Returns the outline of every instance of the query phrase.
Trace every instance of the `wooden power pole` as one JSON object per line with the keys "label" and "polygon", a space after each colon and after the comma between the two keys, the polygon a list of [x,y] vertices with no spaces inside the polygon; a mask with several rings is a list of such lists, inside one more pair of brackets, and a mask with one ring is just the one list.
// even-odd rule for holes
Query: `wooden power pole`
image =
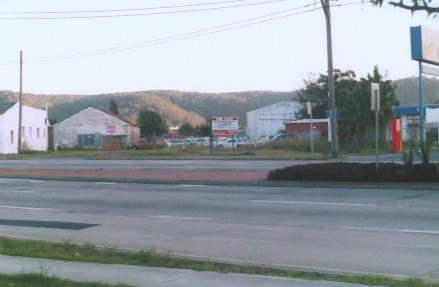
{"label": "wooden power pole", "polygon": [[334,78],[333,69],[332,46],[331,20],[330,9],[330,0],[321,0],[322,7],[324,11],[326,19],[327,39],[327,44],[328,66],[328,92],[330,111],[330,126],[331,144],[331,148],[332,156],[334,157],[338,156],[339,149],[338,146],[337,123],[336,116],[335,95]]}

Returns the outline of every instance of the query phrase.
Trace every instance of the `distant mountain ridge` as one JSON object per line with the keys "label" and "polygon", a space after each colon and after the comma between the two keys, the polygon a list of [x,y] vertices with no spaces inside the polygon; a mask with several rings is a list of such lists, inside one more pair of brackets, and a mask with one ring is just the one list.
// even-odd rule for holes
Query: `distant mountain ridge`
{"label": "distant mountain ridge", "polygon": [[[195,126],[204,123],[207,118],[218,116],[239,116],[239,125],[246,126],[246,112],[282,101],[292,101],[296,96],[296,92],[253,91],[230,93],[209,93],[187,92],[167,90],[146,91],[92,95],[46,95],[24,94],[24,104],[37,108],[44,108],[47,104],[49,112],[49,118],[60,122],[90,105],[103,110],[108,110],[111,99],[115,100],[118,106],[121,117],[135,124],[139,111],[148,109],[157,112],[172,126],[180,125],[184,123],[190,123]],[[419,105],[418,86],[418,78],[414,77],[394,81],[397,87],[396,93],[401,105]],[[439,97],[439,80],[435,78],[424,78],[424,104],[433,104]],[[0,103],[13,102],[18,101],[19,93],[10,91],[0,91]]]}
{"label": "distant mountain ridge", "polygon": [[[419,105],[419,77],[412,77],[399,80],[393,81],[397,86],[396,93],[401,105]],[[439,79],[435,78],[431,78],[423,77],[423,100],[424,104],[434,104],[439,98]]]}
{"label": "distant mountain ridge", "polygon": [[[105,94],[87,96],[75,95],[46,95],[24,94],[24,104],[38,108],[43,108],[48,104],[49,118],[60,122],[90,105],[103,110],[108,110],[111,99],[115,100],[118,106],[121,117],[135,123],[138,115],[139,111],[149,109],[158,113],[172,126],[190,122],[193,126],[204,123],[207,118],[218,116],[238,116],[240,125],[246,125],[246,112],[281,101],[292,101],[296,92],[283,92],[263,91],[228,93],[203,93],[160,90],[149,91]],[[17,101],[19,97],[18,93],[9,91],[0,91],[0,103],[4,102]]]}

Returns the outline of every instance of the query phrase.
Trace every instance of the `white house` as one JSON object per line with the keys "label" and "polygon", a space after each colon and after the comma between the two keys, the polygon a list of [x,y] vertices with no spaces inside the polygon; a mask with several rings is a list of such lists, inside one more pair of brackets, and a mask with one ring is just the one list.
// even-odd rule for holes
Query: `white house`
{"label": "white house", "polygon": [[54,145],[57,147],[62,147],[73,148],[78,146],[108,149],[119,149],[126,148],[128,144],[136,142],[140,137],[140,129],[135,125],[109,112],[88,106],[82,110],[66,119],[54,125],[53,129]]}
{"label": "white house", "polygon": [[302,107],[301,103],[296,102],[292,102],[282,101],[269,106],[263,107],[259,109],[251,111],[246,113],[247,125],[247,136],[253,139],[257,138],[264,135],[275,135],[281,130],[285,130],[284,122],[289,121],[297,119],[295,115]]}
{"label": "white house", "polygon": [[[48,148],[48,125],[47,109],[38,109],[22,105],[22,112],[21,137],[21,149],[27,150],[46,151]],[[11,154],[18,153],[18,147],[19,107],[19,103],[5,103],[0,105],[0,154]]]}

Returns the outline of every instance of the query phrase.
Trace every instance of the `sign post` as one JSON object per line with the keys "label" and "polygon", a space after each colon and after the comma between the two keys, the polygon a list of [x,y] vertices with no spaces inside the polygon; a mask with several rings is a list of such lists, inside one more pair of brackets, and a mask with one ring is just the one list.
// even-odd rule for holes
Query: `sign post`
{"label": "sign post", "polygon": [[213,117],[211,118],[212,126],[212,135],[218,136],[219,135],[224,135],[222,136],[231,135],[237,135],[238,133],[238,117]]}
{"label": "sign post", "polygon": [[233,136],[232,148],[233,152],[235,148],[235,135],[237,135],[239,126],[238,125],[238,117],[211,117],[212,136],[216,136],[220,135],[224,136],[231,135]]}
{"label": "sign post", "polygon": [[376,171],[378,171],[378,162],[379,138],[379,119],[380,101],[379,84],[377,83],[371,83],[371,110],[375,110],[375,137],[376,137],[375,141],[376,145],[376,161],[375,163]]}
{"label": "sign post", "polygon": [[437,53],[439,45],[439,31],[433,30],[420,26],[410,27],[411,49],[411,59],[419,62],[419,102],[420,124],[420,141],[423,142],[424,140],[424,116],[423,93],[423,86],[422,75],[424,72],[422,63],[426,63],[437,66],[439,65],[439,53]]}
{"label": "sign post", "polygon": [[313,158],[313,121],[312,110],[312,106],[311,102],[307,102],[307,111],[310,116],[310,131],[311,147],[311,154]]}
{"label": "sign post", "polygon": [[106,128],[107,128],[107,132],[111,135],[110,150],[111,151],[113,147],[113,134],[115,131],[115,126],[113,125],[107,125]]}

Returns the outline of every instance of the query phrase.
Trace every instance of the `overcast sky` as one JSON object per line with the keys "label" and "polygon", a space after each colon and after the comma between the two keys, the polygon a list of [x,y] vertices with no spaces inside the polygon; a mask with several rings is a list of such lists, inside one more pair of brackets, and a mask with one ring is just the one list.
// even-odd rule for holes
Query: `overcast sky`
{"label": "overcast sky", "polygon": [[[0,90],[19,91],[19,54],[23,50],[23,92],[45,94],[94,94],[151,90],[155,89],[206,92],[232,92],[254,90],[290,91],[303,87],[303,81],[311,74],[327,73],[327,62],[325,17],[318,0],[150,0],[146,1],[126,0],[78,0],[72,1],[60,0],[9,1],[0,0],[0,34],[2,39],[0,47]],[[334,67],[342,70],[353,69],[359,78],[371,73],[375,65],[392,80],[418,75],[418,64],[410,58],[410,27],[422,25],[439,31],[439,19],[429,17],[422,12],[413,15],[408,11],[386,5],[381,8],[356,0],[333,0],[332,21]]]}

